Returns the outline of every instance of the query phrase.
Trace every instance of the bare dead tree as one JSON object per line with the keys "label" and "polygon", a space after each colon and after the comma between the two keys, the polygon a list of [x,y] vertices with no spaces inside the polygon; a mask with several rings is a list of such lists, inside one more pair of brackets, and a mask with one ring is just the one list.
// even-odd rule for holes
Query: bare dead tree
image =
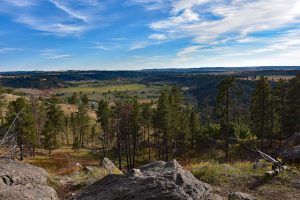
{"label": "bare dead tree", "polygon": [[18,147],[18,141],[19,133],[15,131],[15,127],[18,120],[23,111],[22,109],[15,117],[13,121],[10,125],[9,127],[0,140],[0,147],[4,147],[5,150],[4,151],[1,155],[0,153],[0,157],[8,157],[8,156],[13,159],[13,157],[14,159],[19,152],[20,154],[22,150],[21,149],[18,153],[17,147]]}

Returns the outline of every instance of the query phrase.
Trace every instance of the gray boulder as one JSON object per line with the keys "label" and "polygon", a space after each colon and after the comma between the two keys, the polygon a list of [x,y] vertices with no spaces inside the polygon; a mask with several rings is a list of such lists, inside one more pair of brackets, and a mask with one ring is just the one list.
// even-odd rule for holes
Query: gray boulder
{"label": "gray boulder", "polygon": [[291,148],[287,149],[281,153],[281,156],[285,162],[300,162],[300,144],[299,146],[295,146]]}
{"label": "gray boulder", "polygon": [[300,133],[294,133],[293,135],[282,142],[282,145],[283,149],[287,149],[292,147],[300,145]]}
{"label": "gray boulder", "polygon": [[87,173],[92,173],[100,169],[98,168],[100,167],[90,166],[85,166],[84,168],[83,166],[83,171],[85,171]]}
{"label": "gray boulder", "polygon": [[36,200],[58,200],[58,198],[55,190],[47,185],[48,173],[44,169],[24,163],[15,161],[8,158],[0,158],[0,199],[11,200],[21,200],[25,199]]}
{"label": "gray boulder", "polygon": [[143,166],[138,169],[131,170],[126,174],[122,174],[116,175],[112,174],[105,177],[101,180],[89,186],[75,198],[78,200],[122,200],[154,200],[156,199],[163,200],[218,200],[222,197],[212,193],[212,187],[206,183],[200,181],[193,176],[190,172],[185,170],[174,160],[169,162],[157,161]]}
{"label": "gray boulder", "polygon": [[111,160],[106,157],[101,161],[100,166],[103,167],[106,171],[107,173],[112,174],[122,174],[122,173],[114,164]]}
{"label": "gray boulder", "polygon": [[228,196],[228,200],[256,200],[258,199],[248,194],[240,192],[233,192],[235,193],[230,193]]}

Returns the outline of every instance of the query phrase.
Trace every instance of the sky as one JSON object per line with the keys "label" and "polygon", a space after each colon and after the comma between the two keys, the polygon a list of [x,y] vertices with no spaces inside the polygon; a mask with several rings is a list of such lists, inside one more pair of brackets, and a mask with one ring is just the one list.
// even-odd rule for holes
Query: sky
{"label": "sky", "polygon": [[133,70],[151,68],[183,68],[202,67],[275,66],[300,65],[300,0],[0,0],[0,71],[59,70]]}

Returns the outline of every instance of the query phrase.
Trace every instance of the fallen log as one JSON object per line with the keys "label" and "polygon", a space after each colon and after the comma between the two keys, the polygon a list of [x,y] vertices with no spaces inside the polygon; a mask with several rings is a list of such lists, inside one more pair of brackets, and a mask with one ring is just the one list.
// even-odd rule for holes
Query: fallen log
{"label": "fallen log", "polygon": [[261,151],[256,148],[257,153],[258,152],[262,159],[263,159],[268,162],[272,163],[272,170],[267,171],[265,174],[269,176],[275,176],[287,170],[288,168],[284,163],[277,159],[273,158],[269,155],[268,155],[265,153]]}

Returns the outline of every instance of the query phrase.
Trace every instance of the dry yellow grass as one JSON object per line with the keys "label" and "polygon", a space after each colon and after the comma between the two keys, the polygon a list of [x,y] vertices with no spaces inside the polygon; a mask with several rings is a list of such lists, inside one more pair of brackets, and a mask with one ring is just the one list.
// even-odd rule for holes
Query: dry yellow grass
{"label": "dry yellow grass", "polygon": [[53,95],[53,90],[51,89],[47,89],[41,90],[41,89],[25,88],[19,88],[14,90],[17,92],[20,92],[30,96],[30,95],[37,96],[47,97],[51,97],[52,93]]}
{"label": "dry yellow grass", "polygon": [[20,97],[20,96],[12,94],[8,94],[6,93],[2,95],[2,97],[5,101],[9,102],[14,101],[18,98]]}

